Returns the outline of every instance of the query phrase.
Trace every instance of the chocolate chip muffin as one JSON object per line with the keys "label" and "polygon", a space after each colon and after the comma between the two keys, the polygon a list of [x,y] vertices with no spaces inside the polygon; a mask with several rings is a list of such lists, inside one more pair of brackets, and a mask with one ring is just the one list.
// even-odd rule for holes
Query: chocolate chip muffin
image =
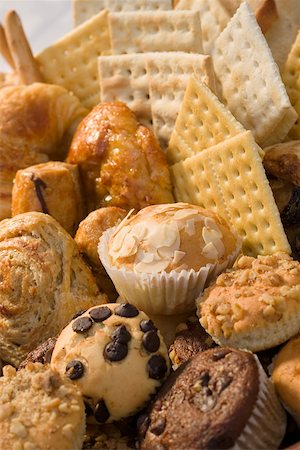
{"label": "chocolate chip muffin", "polygon": [[144,417],[140,420],[139,429],[142,450],[158,449],[179,450],[184,448],[199,449],[225,449],[233,447],[245,449],[262,448],[277,448],[284,434],[286,423],[285,414],[273,390],[272,386],[254,355],[248,352],[227,348],[216,348],[199,353],[170,376],[160,391]]}
{"label": "chocolate chip muffin", "polygon": [[115,304],[111,303],[92,308],[73,320],[61,333],[55,346],[51,361],[51,367],[57,370],[61,375],[70,379],[77,385],[84,395],[88,420],[93,422],[106,423],[116,421],[133,414],[142,408],[163,382],[169,371],[169,363],[166,346],[159,332],[151,320],[134,306],[130,304]]}

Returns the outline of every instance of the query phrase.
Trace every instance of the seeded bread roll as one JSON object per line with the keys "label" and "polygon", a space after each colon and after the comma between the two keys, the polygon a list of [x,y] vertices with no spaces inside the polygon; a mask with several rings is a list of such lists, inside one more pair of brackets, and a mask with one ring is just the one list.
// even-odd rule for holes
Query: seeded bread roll
{"label": "seeded bread roll", "polygon": [[185,203],[176,203],[150,206],[138,212],[135,216],[125,219],[114,229],[107,230],[100,239],[99,248],[99,255],[103,264],[114,283],[122,299],[131,303],[150,314],[177,314],[192,311],[194,307],[194,301],[208,281],[232,264],[240,248],[240,243],[225,221],[213,213],[198,206]]}
{"label": "seeded bread roll", "polygon": [[79,223],[84,216],[84,212],[83,201],[78,170],[77,166],[61,162],[51,161],[46,163],[33,166],[18,171],[15,178],[12,194],[12,216],[23,213],[33,211],[38,211],[50,215],[55,218],[70,235],[74,236]]}
{"label": "seeded bread roll", "polygon": [[145,415],[139,419],[139,430],[142,450],[149,450],[163,448],[170,450],[193,449],[225,449],[232,448],[236,450],[260,448],[277,448],[284,434],[286,423],[285,414],[274,392],[273,387],[260,365],[256,357],[250,353],[228,348],[214,348],[198,354],[182,366],[168,378]]}
{"label": "seeded bread roll", "polygon": [[24,360],[28,353],[48,338],[58,334],[78,310],[87,308],[93,305],[105,302],[107,298],[104,294],[100,294],[93,276],[89,268],[81,258],[75,242],[56,220],[49,216],[38,212],[20,214],[11,219],[3,220],[0,225],[0,357],[11,364],[17,366]]}
{"label": "seeded bread roll", "polygon": [[80,450],[82,446],[85,427],[84,405],[81,394],[69,380],[63,379],[57,373],[38,363],[29,363],[26,368],[17,372],[12,366],[4,366],[4,376],[0,378],[0,450],[24,449],[47,450]]}
{"label": "seeded bread roll", "polygon": [[279,396],[283,403],[296,421],[300,428],[300,377],[299,373],[300,363],[300,336],[289,341],[281,350],[274,361],[272,373],[272,380]]}
{"label": "seeded bread roll", "polygon": [[126,211],[121,208],[115,207],[103,207],[92,212],[80,223],[76,233],[75,240],[81,253],[90,265],[98,285],[108,296],[111,301],[115,301],[118,295],[112,282],[105,270],[100,260],[98,253],[98,246],[99,240],[105,230],[114,226],[120,222],[126,215]]}
{"label": "seeded bread roll", "polygon": [[300,331],[300,263],[286,254],[280,253],[270,256],[260,256],[256,259],[251,257],[244,256],[239,259],[232,270],[220,275],[214,283],[204,291],[203,295],[198,300],[198,313],[201,324],[217,343],[221,345],[228,345],[238,348],[243,348],[253,351],[265,350],[276,346],[288,340]]}
{"label": "seeded bread roll", "polygon": [[72,321],[62,332],[58,338],[51,360],[51,367],[74,382],[80,389],[85,398],[88,420],[100,423],[107,423],[118,420],[133,414],[143,407],[168,374],[169,364],[166,347],[160,334],[150,319],[142,312],[137,310],[133,305],[112,303],[92,308]]}

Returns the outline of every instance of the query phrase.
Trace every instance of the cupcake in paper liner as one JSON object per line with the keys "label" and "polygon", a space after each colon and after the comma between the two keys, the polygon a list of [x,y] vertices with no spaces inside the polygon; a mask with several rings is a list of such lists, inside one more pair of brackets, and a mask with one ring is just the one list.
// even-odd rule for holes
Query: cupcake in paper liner
{"label": "cupcake in paper liner", "polygon": [[213,213],[194,205],[183,203],[148,206],[131,217],[127,217],[115,228],[107,230],[100,239],[98,249],[100,259],[121,297],[126,301],[134,304],[139,308],[149,313],[170,315],[191,311],[195,308],[195,300],[210,280],[232,265],[240,249],[240,241],[224,220]]}
{"label": "cupcake in paper liner", "polygon": [[273,361],[272,368],[272,380],[278,395],[287,410],[294,418],[299,428],[300,428],[300,337],[296,337],[288,342],[280,351]]}
{"label": "cupcake in paper liner", "polygon": [[277,397],[272,384],[265,373],[256,356],[249,352],[228,348],[210,349],[197,354],[173,373],[169,377],[146,412],[145,416],[140,418],[139,423],[140,450],[148,450],[156,448],[167,448],[171,450],[180,450],[184,448],[199,449],[232,449],[236,450],[253,449],[274,449],[278,447],[284,435],[286,427],[286,415]]}

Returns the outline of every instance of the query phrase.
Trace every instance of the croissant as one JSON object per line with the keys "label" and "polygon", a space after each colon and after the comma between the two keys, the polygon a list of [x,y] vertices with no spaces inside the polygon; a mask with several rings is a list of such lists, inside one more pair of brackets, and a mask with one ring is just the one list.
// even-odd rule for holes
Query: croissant
{"label": "croissant", "polygon": [[157,140],[152,131],[137,122],[135,115],[124,103],[117,102],[99,104],[81,122],[73,138],[67,158],[67,162],[79,165],[79,169],[83,180],[89,211],[105,206],[116,206],[126,209],[140,209],[150,204],[165,203],[173,202],[169,170],[165,156],[159,145]]}
{"label": "croissant", "polygon": [[76,312],[107,301],[106,295],[100,293],[90,269],[82,259],[75,242],[56,220],[49,216],[38,212],[31,212],[18,215],[10,219],[3,220],[0,224],[0,358],[13,365],[18,366],[28,353],[48,338],[57,335],[69,321]]}
{"label": "croissant", "polygon": [[78,99],[62,87],[40,83],[29,85],[8,86],[0,89],[0,165],[1,169],[0,188],[1,207],[0,212],[0,220],[10,216],[12,182],[17,170],[25,168],[30,165],[36,164],[47,161],[50,157],[54,159],[64,159],[66,150],[69,145],[72,136],[78,123],[87,112],[81,105]]}
{"label": "croissant", "polygon": [[39,211],[50,215],[56,219],[72,236],[74,235],[79,223],[84,218],[83,202],[79,177],[77,166],[61,162],[55,162],[51,161],[46,163],[32,166],[17,172],[12,193],[12,216],[26,212],[33,211]]}

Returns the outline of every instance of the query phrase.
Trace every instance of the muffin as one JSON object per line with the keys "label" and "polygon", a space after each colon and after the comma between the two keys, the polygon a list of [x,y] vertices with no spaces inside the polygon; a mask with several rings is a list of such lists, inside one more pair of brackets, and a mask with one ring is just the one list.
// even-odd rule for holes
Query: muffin
{"label": "muffin", "polygon": [[286,423],[285,414],[275,394],[273,387],[255,356],[249,352],[226,348],[214,348],[198,354],[182,366],[168,378],[145,415],[139,420],[139,432],[142,450],[165,448],[169,450],[194,449],[224,449],[233,448],[237,450],[248,449],[264,449],[278,448],[285,431]]}
{"label": "muffin", "polygon": [[169,349],[169,355],[174,371],[182,364],[190,359],[198,353],[209,349],[216,346],[216,345],[210,336],[199,323],[196,317],[193,317],[185,323],[182,323],[178,325],[175,339]]}
{"label": "muffin", "polygon": [[236,348],[244,348],[255,352],[268,349],[283,343],[298,333],[300,329],[300,263],[283,252],[269,256],[259,256],[255,258],[244,256],[239,259],[232,270],[220,275],[214,283],[204,291],[203,295],[197,300],[200,323],[219,345],[229,345]]}
{"label": "muffin", "polygon": [[272,378],[275,388],[284,405],[294,418],[300,428],[300,336],[291,340],[284,346],[276,357],[273,363]]}
{"label": "muffin", "polygon": [[4,366],[4,376],[0,378],[0,450],[24,449],[49,450],[78,450],[82,448],[85,426],[85,416],[83,399],[78,389],[67,379],[60,377],[58,373],[39,363],[29,363],[26,368],[17,372],[12,366]]}
{"label": "muffin", "polygon": [[117,304],[113,303],[92,308],[72,321],[62,332],[58,338],[51,359],[51,367],[56,370],[62,375],[70,379],[80,388],[85,399],[88,419],[100,423],[108,423],[133,414],[143,407],[161,384],[169,372],[169,364],[167,350],[159,332],[151,321],[143,312],[139,311],[131,304]]}
{"label": "muffin", "polygon": [[206,283],[212,278],[216,276],[233,262],[240,248],[240,243],[225,221],[214,214],[198,206],[182,203],[156,205],[145,208],[132,217],[127,217],[114,229],[107,230],[100,239],[99,246],[99,256],[104,266],[114,283],[122,299],[133,304],[150,314],[177,314],[194,310],[196,297],[201,293]]}
{"label": "muffin", "polygon": [[111,302],[115,301],[118,295],[112,282],[100,261],[98,254],[98,246],[99,240],[105,230],[118,224],[127,214],[124,209],[116,207],[103,207],[92,212],[80,223],[75,236],[75,240],[82,255],[86,260],[90,266],[100,289],[104,291],[108,296]]}

